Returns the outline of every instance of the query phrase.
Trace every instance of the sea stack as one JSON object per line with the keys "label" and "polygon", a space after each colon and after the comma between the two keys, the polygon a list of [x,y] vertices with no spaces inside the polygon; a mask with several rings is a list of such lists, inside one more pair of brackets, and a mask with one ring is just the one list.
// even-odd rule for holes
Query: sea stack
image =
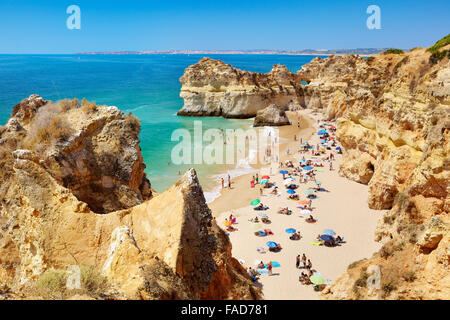
{"label": "sea stack", "polygon": [[177,114],[183,116],[222,116],[226,118],[251,118],[256,116],[257,111],[261,110],[274,103],[284,108],[290,105],[302,105],[300,85],[297,80],[297,76],[282,65],[274,65],[272,70],[265,74],[239,70],[222,61],[209,58],[202,58],[199,62],[188,67],[180,79],[182,85],[180,96],[184,101],[184,105]]}

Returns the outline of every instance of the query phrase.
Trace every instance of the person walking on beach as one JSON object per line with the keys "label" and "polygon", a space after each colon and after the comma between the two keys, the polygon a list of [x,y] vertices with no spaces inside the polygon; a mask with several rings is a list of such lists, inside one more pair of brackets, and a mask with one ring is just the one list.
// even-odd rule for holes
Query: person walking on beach
{"label": "person walking on beach", "polygon": [[222,176],[221,180],[222,190],[224,187],[224,180]]}
{"label": "person walking on beach", "polygon": [[329,170],[332,171],[333,170],[333,166],[331,161],[330,164]]}
{"label": "person walking on beach", "polygon": [[272,276],[272,271],[273,265],[272,267],[272,262],[269,262],[268,265],[268,275],[271,276]]}
{"label": "person walking on beach", "polygon": [[301,258],[299,254],[296,258],[296,268],[299,269],[300,265]]}
{"label": "person walking on beach", "polygon": [[255,178],[256,184],[258,184],[259,179],[258,174],[257,172],[256,175],[256,180]]}
{"label": "person walking on beach", "polygon": [[307,262],[306,264],[307,258],[305,254],[303,254],[302,258],[303,268],[306,268]]}
{"label": "person walking on beach", "polygon": [[308,259],[307,268],[309,270],[313,269],[312,268],[312,264],[310,260],[311,259]]}

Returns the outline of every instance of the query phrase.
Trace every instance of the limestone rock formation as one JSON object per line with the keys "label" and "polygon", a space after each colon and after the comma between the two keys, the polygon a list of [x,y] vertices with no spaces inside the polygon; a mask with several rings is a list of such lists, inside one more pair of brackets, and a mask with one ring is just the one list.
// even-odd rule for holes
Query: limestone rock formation
{"label": "limestone rock formation", "polygon": [[[142,172],[143,165],[138,142],[139,126],[135,119],[123,115],[117,108],[93,105],[85,102],[80,106],[76,101],[66,101],[61,104],[35,103],[42,100],[35,96],[22,103],[0,134],[0,143],[2,155],[0,198],[0,286],[5,284],[22,299],[26,289],[48,269],[64,270],[73,265],[92,266],[107,277],[119,297],[134,299],[255,299],[261,297],[261,291],[251,285],[243,267],[231,255],[231,244],[228,238],[216,224],[207,205],[195,171],[191,169],[173,186],[163,193],[146,200],[151,193],[148,182]],[[79,192],[81,188],[92,188],[108,207],[102,212]],[[50,121],[52,132],[38,130],[38,125],[45,123],[40,114],[48,108],[58,111]],[[30,136],[33,131],[42,143],[38,147]],[[56,124],[64,120],[70,131],[63,130]],[[27,115],[19,110],[30,110]],[[48,142],[42,139],[48,133]]]}
{"label": "limestone rock formation", "polygon": [[[371,208],[387,210],[384,216],[379,221],[375,237],[384,244],[382,250],[369,260],[359,263],[340,278],[324,293],[327,298],[349,298],[368,299],[372,298],[429,299],[450,297],[449,260],[449,200],[448,191],[450,178],[449,167],[450,62],[447,57],[435,63],[426,49],[419,48],[403,54],[386,54],[367,59],[353,55],[338,57],[316,58],[297,72],[299,79],[308,83],[303,89],[305,103],[307,107],[323,111],[329,119],[338,119],[337,137],[342,145],[344,154],[339,173],[352,180],[369,185],[369,197],[368,204]],[[381,266],[381,289],[374,291],[360,285],[367,279],[363,275],[370,265]],[[438,229],[429,227],[437,217],[442,221]]]}
{"label": "limestone rock formation", "polygon": [[182,86],[180,95],[184,100],[184,106],[178,111],[178,115],[189,116],[221,116],[229,118],[250,118],[256,116],[257,111],[265,108],[273,103],[283,107],[301,105],[297,76],[282,65],[274,65],[272,70],[265,74],[239,70],[224,62],[208,58],[202,58],[199,62],[187,68],[180,80]]}
{"label": "limestone rock formation", "polygon": [[275,104],[271,104],[266,108],[258,111],[254,120],[253,127],[267,126],[281,126],[290,125],[290,122],[284,110]]}
{"label": "limestone rock formation", "polygon": [[85,102],[82,106],[76,101],[62,101],[57,104],[45,101],[41,97],[33,95],[14,107],[12,116],[1,132],[0,146],[6,152],[10,150],[18,160],[31,160],[42,165],[58,182],[70,190],[79,199],[87,203],[92,210],[99,213],[104,213],[131,207],[140,203],[152,196],[151,186],[144,172],[145,167],[139,145],[140,121],[131,115],[125,115],[115,107],[101,107]]}

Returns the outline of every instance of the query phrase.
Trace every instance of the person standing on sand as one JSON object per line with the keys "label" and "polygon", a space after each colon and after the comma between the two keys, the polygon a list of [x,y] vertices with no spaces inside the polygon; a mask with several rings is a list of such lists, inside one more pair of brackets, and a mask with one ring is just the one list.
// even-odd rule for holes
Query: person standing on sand
{"label": "person standing on sand", "polygon": [[333,170],[333,166],[331,161],[330,163],[330,167],[329,170],[332,171]]}
{"label": "person standing on sand", "polygon": [[299,254],[296,258],[296,268],[299,269],[301,258]]}
{"label": "person standing on sand", "polygon": [[255,178],[256,184],[258,184],[259,178],[258,173],[256,173],[256,180]]}
{"label": "person standing on sand", "polygon": [[224,180],[222,176],[221,180],[222,190],[224,187]]}
{"label": "person standing on sand", "polygon": [[311,259],[308,259],[307,268],[309,270],[313,269],[312,268],[312,264],[310,260]]}
{"label": "person standing on sand", "polygon": [[306,268],[306,264],[307,258],[305,254],[303,254],[302,258],[303,268]]}
{"label": "person standing on sand", "polygon": [[268,275],[271,276],[272,276],[272,271],[273,265],[272,267],[272,262],[269,262],[268,265]]}

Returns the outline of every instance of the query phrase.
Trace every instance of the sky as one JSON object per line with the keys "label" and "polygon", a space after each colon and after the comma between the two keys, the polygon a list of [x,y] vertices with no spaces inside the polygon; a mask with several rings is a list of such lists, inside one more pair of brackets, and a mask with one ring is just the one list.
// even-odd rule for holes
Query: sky
{"label": "sky", "polygon": [[[96,51],[192,50],[224,50],[265,49],[288,50],[318,49],[387,48],[409,49],[418,46],[429,46],[450,32],[450,0],[419,0],[374,0],[370,1],[360,0],[312,0],[308,1],[298,0],[221,0],[183,0],[144,1],[130,0],[123,1],[97,0],[0,0],[0,53],[30,54],[35,53],[57,54]],[[70,15],[65,12],[70,5],[78,5],[81,11],[81,29],[69,30],[65,24]],[[366,23],[370,15],[366,11],[369,5],[377,5],[381,11],[381,29],[368,30]]]}

